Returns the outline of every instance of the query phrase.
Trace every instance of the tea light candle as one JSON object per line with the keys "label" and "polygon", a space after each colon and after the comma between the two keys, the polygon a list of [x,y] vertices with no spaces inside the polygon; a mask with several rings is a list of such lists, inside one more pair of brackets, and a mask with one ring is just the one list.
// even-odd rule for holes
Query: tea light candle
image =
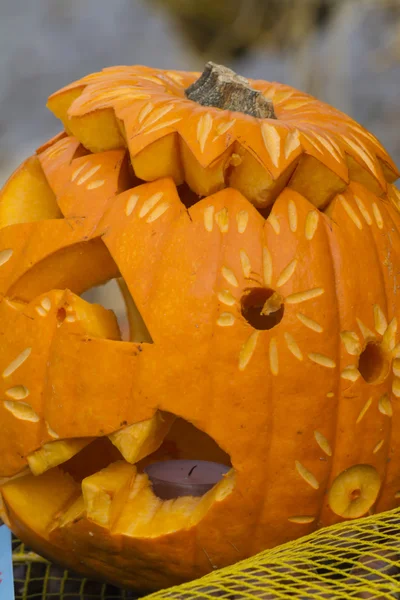
{"label": "tea light candle", "polygon": [[150,464],[144,470],[152,484],[154,492],[161,499],[170,499],[185,496],[201,496],[211,489],[230,469],[228,466],[213,462],[198,460],[169,460]]}

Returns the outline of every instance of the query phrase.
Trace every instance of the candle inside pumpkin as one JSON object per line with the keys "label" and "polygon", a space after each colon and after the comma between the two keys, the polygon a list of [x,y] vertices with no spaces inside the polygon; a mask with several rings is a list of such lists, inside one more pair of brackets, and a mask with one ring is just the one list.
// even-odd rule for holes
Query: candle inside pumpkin
{"label": "candle inside pumpkin", "polygon": [[196,460],[169,460],[151,464],[144,469],[150,480],[155,494],[160,498],[165,500],[185,496],[202,496],[212,488],[231,469],[228,466],[218,463],[208,461]]}

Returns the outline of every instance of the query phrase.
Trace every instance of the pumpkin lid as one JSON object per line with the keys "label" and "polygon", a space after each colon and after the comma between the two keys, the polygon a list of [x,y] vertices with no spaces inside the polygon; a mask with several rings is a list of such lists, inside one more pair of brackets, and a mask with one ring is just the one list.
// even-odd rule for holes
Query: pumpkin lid
{"label": "pumpkin lid", "polygon": [[[347,184],[350,179],[361,181],[381,194],[387,190],[386,183],[397,179],[399,172],[383,147],[375,137],[348,116],[311,96],[286,85],[258,80],[248,80],[223,67],[208,63],[203,74],[156,69],[142,66],[123,66],[107,68],[100,72],[89,75],[55,93],[49,98],[48,107],[63,123],[67,131],[79,139],[84,146],[94,152],[128,146],[132,158],[159,139],[173,133],[186,145],[202,167],[211,166],[232,145],[250,153],[275,181],[300,157],[312,157]],[[214,101],[227,79],[229,89],[241,87],[249,92],[222,106]],[[264,110],[258,109],[249,114],[249,98]]]}

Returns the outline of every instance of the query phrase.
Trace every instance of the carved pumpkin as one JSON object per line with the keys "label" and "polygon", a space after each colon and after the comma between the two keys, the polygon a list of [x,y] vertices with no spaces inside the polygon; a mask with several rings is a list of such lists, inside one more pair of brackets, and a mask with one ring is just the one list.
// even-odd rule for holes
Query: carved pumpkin
{"label": "carved pumpkin", "polygon": [[[49,99],[49,108],[61,119],[66,131],[44,145],[15,172],[3,190],[0,202],[0,386],[0,463],[2,516],[20,537],[40,552],[75,569],[128,586],[151,590],[183,581],[338,521],[396,507],[400,493],[400,334],[399,330],[400,194],[392,184],[399,172],[375,137],[342,113],[288,86],[240,78],[228,70],[209,64],[200,80],[198,74],[134,67],[112,67],[64,88]],[[162,501],[154,493],[142,466],[172,457],[214,460],[233,466],[229,474],[204,496]],[[80,298],[85,290],[119,277],[130,317],[130,341],[122,341],[114,313]]]}

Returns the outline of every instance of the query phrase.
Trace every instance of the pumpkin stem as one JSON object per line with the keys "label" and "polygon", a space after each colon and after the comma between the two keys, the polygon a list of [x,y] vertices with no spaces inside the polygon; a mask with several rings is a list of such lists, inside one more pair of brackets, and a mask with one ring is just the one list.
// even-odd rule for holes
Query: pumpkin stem
{"label": "pumpkin stem", "polygon": [[204,106],[211,106],[222,109],[239,112],[250,115],[257,118],[271,118],[276,119],[272,102],[263,96],[262,92],[251,87],[248,80],[223,65],[219,65],[209,61],[206,65],[202,75],[184,91],[187,98]]}

